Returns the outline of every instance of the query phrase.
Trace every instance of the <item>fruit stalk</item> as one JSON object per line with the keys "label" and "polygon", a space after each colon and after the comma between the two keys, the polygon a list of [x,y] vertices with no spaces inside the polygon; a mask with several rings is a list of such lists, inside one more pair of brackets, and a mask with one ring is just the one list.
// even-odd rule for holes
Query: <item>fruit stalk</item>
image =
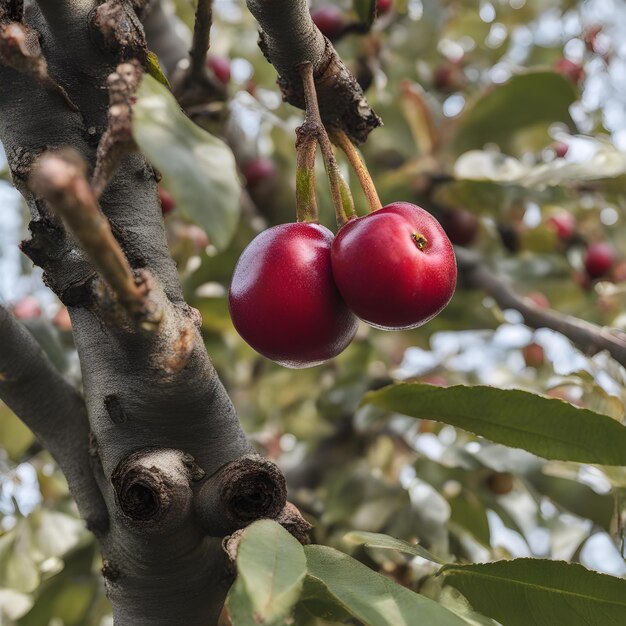
{"label": "fruit stalk", "polygon": [[316,200],[315,181],[315,160],[317,144],[316,136],[306,131],[309,121],[307,115],[303,124],[296,131],[297,136],[296,145],[297,160],[296,169],[296,210],[298,222],[315,222],[319,220],[319,214]]}
{"label": "fruit stalk", "polygon": [[368,203],[369,211],[373,212],[381,208],[382,204],[375,186],[368,169],[358,150],[343,130],[335,130],[332,135],[334,143],[344,152],[357,176]]}
{"label": "fruit stalk", "polygon": [[207,54],[210,47],[210,32],[212,24],[212,0],[199,0],[196,11],[192,45],[190,52],[190,75],[194,81],[201,80],[204,75],[207,59]]}
{"label": "fruit stalk", "polygon": [[[298,152],[297,189],[300,185],[299,193],[308,193],[314,183],[314,153],[307,144],[317,142],[320,147],[329,181],[332,199],[336,214],[338,225],[343,225],[352,217],[356,215],[352,198],[350,191],[339,170],[330,140],[321,119],[318,103],[312,64],[307,62],[300,66],[300,72],[302,80],[305,100],[306,113],[304,122],[298,130]],[[298,204],[298,219],[300,222],[300,204]],[[308,189],[305,192],[305,183]],[[299,202],[301,197],[296,197]]]}

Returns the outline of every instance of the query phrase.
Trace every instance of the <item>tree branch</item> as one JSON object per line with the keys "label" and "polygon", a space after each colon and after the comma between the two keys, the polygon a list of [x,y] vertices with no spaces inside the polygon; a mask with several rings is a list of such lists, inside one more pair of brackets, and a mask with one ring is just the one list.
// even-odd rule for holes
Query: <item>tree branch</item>
{"label": "tree branch", "polygon": [[520,312],[526,325],[532,328],[547,328],[561,333],[586,354],[593,355],[604,350],[608,351],[617,362],[626,368],[626,333],[618,330],[600,326],[569,315],[564,315],[556,311],[539,307],[529,299],[518,294],[498,276],[488,268],[483,259],[478,254],[460,247],[455,248],[459,271],[470,286],[482,289],[492,297],[501,309],[513,309]]}
{"label": "tree branch", "polygon": [[6,309],[0,305],[0,397],[32,431],[53,456],[67,479],[70,490],[77,503],[81,515],[95,534],[102,535],[108,527],[108,516],[104,501],[94,478],[89,453],[89,426],[84,402],[77,392],[64,379],[54,367],[31,335]]}
{"label": "tree branch", "polygon": [[210,32],[212,24],[212,0],[198,0],[195,16],[195,20],[192,44],[190,52],[190,58],[189,79],[193,81],[198,81],[203,79],[206,73],[206,67],[207,55],[210,45]]}
{"label": "tree branch", "polygon": [[132,107],[136,99],[135,95],[143,76],[143,71],[138,61],[132,61],[118,65],[115,71],[107,78],[107,85],[109,93],[108,126],[101,138],[98,146],[96,162],[92,179],[92,186],[96,200],[100,197],[126,156],[138,150],[132,134]]}
{"label": "tree branch", "polygon": [[80,156],[72,151],[66,150],[58,153],[46,153],[36,162],[29,181],[30,187],[58,213],[81,244],[93,264],[116,295],[120,303],[132,318],[140,323],[146,329],[150,330],[156,327],[160,319],[160,315],[149,298],[149,291],[146,278],[141,276],[136,278],[124,254],[111,231],[110,225],[98,206],[92,190],[86,178],[86,167]]}
{"label": "tree branch", "polygon": [[336,129],[345,131],[352,141],[358,144],[364,142],[371,131],[383,123],[371,108],[355,78],[344,64],[328,39],[323,36],[312,21],[306,0],[247,0],[247,6],[262,28],[259,44],[265,56],[275,67],[279,76],[278,81],[284,100],[304,110],[305,104],[299,67],[308,62],[312,64],[316,83],[322,120],[329,130]]}
{"label": "tree branch", "polygon": [[248,525],[256,519],[278,517],[286,505],[287,493],[285,478],[275,464],[257,455],[246,455],[226,465],[204,482],[196,498],[195,508],[202,524],[212,536],[224,536]]}

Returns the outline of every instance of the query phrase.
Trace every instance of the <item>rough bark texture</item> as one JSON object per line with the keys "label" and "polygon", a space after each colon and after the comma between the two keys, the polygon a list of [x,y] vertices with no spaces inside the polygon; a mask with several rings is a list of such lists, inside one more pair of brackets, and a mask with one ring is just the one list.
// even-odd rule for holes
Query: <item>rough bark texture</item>
{"label": "rough bark texture", "polygon": [[248,7],[259,23],[261,30],[259,45],[265,56],[274,66],[279,74],[278,83],[282,91],[284,100],[302,109],[305,105],[300,68],[303,63],[310,62],[313,68],[322,120],[329,130],[333,128],[343,130],[356,144],[364,142],[371,131],[383,123],[371,108],[355,78],[341,60],[330,41],[323,36],[311,19],[306,0],[247,0]]}
{"label": "rough bark texture", "polygon": [[[138,154],[126,156],[98,203],[132,269],[150,277],[150,297],[163,314],[157,330],[149,333],[134,325],[106,290],[88,257],[52,209],[54,203],[35,196],[29,187],[34,161],[45,152],[68,146],[79,152],[93,172],[99,141],[106,129],[108,105],[107,78],[122,60],[141,57],[143,30],[133,11],[147,3],[122,0],[42,0],[25,4],[24,26],[37,34],[50,77],[63,89],[51,89],[32,73],[16,69],[14,64],[0,63],[0,132],[15,184],[27,200],[31,213],[31,239],[22,245],[23,252],[44,269],[45,281],[68,307],[83,374],[85,404],[44,359],[27,333],[5,312],[0,310],[0,333],[2,340],[0,396],[27,422],[60,462],[81,512],[98,535],[102,548],[107,591],[113,605],[116,626],[215,625],[233,574],[221,545],[221,537],[259,517],[280,517],[287,494],[282,474],[268,462],[252,457],[231,402],[213,368],[199,332],[199,314],[184,302],[175,265],[168,251],[153,168]],[[13,2],[0,1],[2,26],[22,18]],[[128,31],[107,20],[107,16],[126,16]],[[161,8],[156,6],[151,19],[158,24]],[[43,394],[40,381],[55,389]]]}

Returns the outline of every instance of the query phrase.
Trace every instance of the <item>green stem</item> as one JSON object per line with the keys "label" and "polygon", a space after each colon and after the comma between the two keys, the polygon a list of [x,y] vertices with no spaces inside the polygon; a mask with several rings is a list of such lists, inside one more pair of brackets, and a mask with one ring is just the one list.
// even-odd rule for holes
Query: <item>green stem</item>
{"label": "green stem", "polygon": [[[330,186],[331,195],[339,226],[343,225],[352,217],[356,215],[352,198],[348,185],[343,179],[340,173],[330,140],[321,120],[312,65],[308,62],[299,66],[303,83],[306,112],[304,124],[298,129],[299,142],[299,154],[304,152],[303,144],[308,148],[308,142],[312,137],[320,146]],[[298,158],[298,177],[310,182],[312,174],[303,175],[300,166],[300,158]],[[314,165],[309,161],[302,163],[302,167],[313,170]]]}
{"label": "green stem", "polygon": [[296,210],[298,222],[314,222],[319,220],[319,214],[316,200],[315,179],[315,159],[317,143],[315,137],[306,132],[307,119],[304,123],[297,131],[296,151],[297,155],[296,180]]}
{"label": "green stem", "polygon": [[382,204],[375,186],[368,169],[358,150],[343,130],[337,130],[333,132],[333,140],[341,149],[346,155],[359,180],[359,181],[367,200],[370,213],[382,208]]}

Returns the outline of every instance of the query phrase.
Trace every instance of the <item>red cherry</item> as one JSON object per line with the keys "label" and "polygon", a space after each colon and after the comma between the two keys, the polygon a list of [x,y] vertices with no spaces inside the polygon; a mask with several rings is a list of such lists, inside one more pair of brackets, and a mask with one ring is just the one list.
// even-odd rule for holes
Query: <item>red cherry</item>
{"label": "red cherry", "polygon": [[564,211],[551,216],[547,221],[548,226],[555,231],[559,239],[567,242],[573,236],[577,225],[576,220],[572,214]]}
{"label": "red cherry", "polygon": [[429,321],[447,305],[455,290],[457,270],[453,246],[438,221],[424,209],[406,202],[396,202],[366,216],[352,219],[341,228],[332,246],[332,259],[333,271],[338,288],[351,310],[370,325],[387,330],[415,328]]}
{"label": "red cherry", "polygon": [[42,311],[38,302],[33,296],[26,296],[12,304],[12,311],[16,318],[20,320],[30,320],[39,318],[42,314]]}
{"label": "red cherry", "polygon": [[565,58],[560,58],[554,65],[554,69],[559,73],[568,78],[577,85],[583,80],[585,75],[584,68],[579,64]]}
{"label": "red cherry", "polygon": [[599,242],[590,245],[587,249],[583,260],[587,274],[592,278],[598,278],[607,274],[611,269],[616,259],[616,254],[613,246],[606,242]]}
{"label": "red cherry", "polygon": [[242,170],[248,187],[253,187],[262,182],[273,179],[276,174],[276,166],[273,160],[265,157],[259,157],[247,163]]}
{"label": "red cherry", "polygon": [[160,187],[159,188],[159,196],[161,204],[162,214],[165,216],[172,212],[175,208],[175,201],[172,195],[166,190]]}
{"label": "red cherry", "polygon": [[264,356],[286,367],[301,368],[314,366],[336,356],[346,348],[356,333],[358,321],[345,305],[333,280],[330,252],[333,235],[327,228],[315,223],[304,222],[279,225],[262,232],[246,248],[238,261],[231,284],[229,300],[233,324],[243,339]]}
{"label": "red cherry", "polygon": [[221,57],[211,56],[207,58],[207,66],[215,76],[223,85],[227,85],[231,79],[231,74],[230,63],[228,59]]}
{"label": "red cherry", "polygon": [[456,245],[466,246],[472,243],[476,238],[479,229],[480,223],[477,217],[469,211],[459,208],[455,208],[445,213],[441,221],[443,227],[451,242]]}
{"label": "red cherry", "polygon": [[379,15],[382,15],[388,13],[391,9],[393,5],[393,0],[377,0],[377,10]]}
{"label": "red cherry", "polygon": [[314,23],[325,37],[331,40],[338,38],[345,30],[347,26],[347,22],[341,9],[334,5],[324,5],[311,11],[311,16]]}
{"label": "red cherry", "polygon": [[545,356],[543,347],[534,342],[529,344],[523,348],[522,352],[525,362],[528,367],[532,367],[536,368],[542,365],[544,361]]}

